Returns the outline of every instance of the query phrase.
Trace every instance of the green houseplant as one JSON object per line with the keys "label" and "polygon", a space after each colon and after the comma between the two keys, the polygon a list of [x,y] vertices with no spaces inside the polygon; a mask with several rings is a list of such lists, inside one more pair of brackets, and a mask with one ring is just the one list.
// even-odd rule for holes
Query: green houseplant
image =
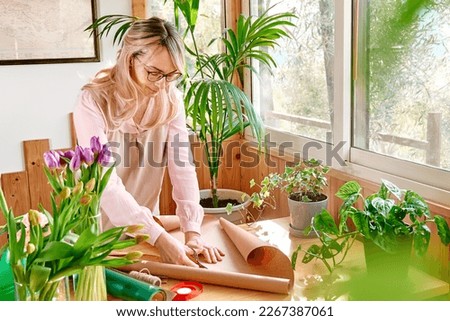
{"label": "green houseplant", "polygon": [[[324,190],[327,185],[327,179],[326,175],[329,171],[329,167],[324,165],[319,161],[315,159],[309,159],[297,163],[292,166],[286,166],[284,173],[271,173],[263,179],[258,186],[260,190],[252,194],[250,198],[254,208],[261,210],[266,206],[276,207],[275,200],[272,193],[275,189],[279,189],[287,194],[291,221],[290,225],[291,233],[298,236],[304,235],[304,231],[311,223],[311,219],[317,214],[327,207],[327,197],[324,193]],[[250,187],[254,187],[256,184],[254,180],[250,180]]]}
{"label": "green houseplant", "polygon": [[[332,216],[326,211],[315,217],[309,229],[318,235],[321,244],[314,244],[304,251],[300,245],[292,255],[292,263],[294,268],[300,251],[304,252],[302,263],[308,263],[316,259],[323,262],[330,273],[343,261],[347,252],[357,237],[361,238],[365,244],[366,260],[375,245],[384,253],[392,254],[387,256],[378,254],[381,260],[373,266],[373,272],[382,274],[383,278],[388,280],[405,277],[407,273],[399,268],[399,260],[409,262],[411,245],[417,255],[422,256],[427,252],[431,234],[429,224],[435,225],[441,242],[445,245],[450,244],[450,231],[446,220],[440,215],[431,215],[428,205],[420,195],[411,190],[403,190],[387,180],[382,180],[379,191],[366,197],[361,194],[362,188],[356,181],[349,181],[342,186],[335,195],[344,201],[339,210],[339,221],[337,225]],[[359,199],[363,202],[360,209],[356,204]],[[353,223],[354,228],[349,228],[348,219]],[[395,267],[390,267],[391,262],[396,263]],[[366,261],[366,265],[373,263]]]}
{"label": "green houseplant", "polygon": [[[266,12],[255,19],[241,15],[238,20],[236,30],[229,29],[225,30],[225,36],[210,41],[220,41],[225,51],[209,55],[199,51],[194,31],[197,23],[200,0],[191,0],[187,1],[173,0],[177,27],[180,16],[184,17],[187,27],[184,33],[185,40],[190,37],[192,47],[185,45],[189,57],[193,60],[194,70],[190,75],[186,74],[181,84],[184,88],[186,113],[189,120],[188,125],[197,135],[203,147],[209,168],[210,182],[210,196],[213,207],[218,207],[219,203],[218,190],[217,186],[221,157],[223,153],[223,142],[237,133],[242,133],[246,127],[250,127],[260,147],[263,141],[264,133],[263,123],[254,108],[250,100],[240,87],[243,82],[244,70],[254,71],[250,63],[251,58],[270,68],[276,66],[274,59],[264,48],[277,46],[277,40],[288,35],[284,28],[292,25],[290,19],[296,17],[291,13],[281,13],[270,15]],[[100,30],[99,36],[107,35],[113,26],[118,26],[113,41],[120,41],[132,22],[139,18],[121,15],[109,15],[98,18],[87,30]]]}

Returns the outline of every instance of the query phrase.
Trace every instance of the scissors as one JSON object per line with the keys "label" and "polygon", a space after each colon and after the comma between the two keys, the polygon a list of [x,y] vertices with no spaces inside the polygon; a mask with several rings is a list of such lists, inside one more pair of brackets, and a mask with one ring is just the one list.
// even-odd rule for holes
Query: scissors
{"label": "scissors", "polygon": [[195,248],[188,246],[193,252],[192,256],[190,257],[193,262],[195,263],[201,268],[207,269],[207,267],[202,264],[199,259],[199,256]]}

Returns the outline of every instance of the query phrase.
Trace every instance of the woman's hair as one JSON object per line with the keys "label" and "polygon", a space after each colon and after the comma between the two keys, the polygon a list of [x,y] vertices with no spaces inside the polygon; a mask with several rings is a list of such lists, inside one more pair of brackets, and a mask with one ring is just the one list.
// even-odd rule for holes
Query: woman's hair
{"label": "woman's hair", "polygon": [[[99,71],[93,80],[82,88],[89,90],[93,98],[104,113],[109,129],[114,130],[124,121],[134,116],[145,96],[141,87],[131,76],[132,63],[135,57],[152,50],[152,46],[162,46],[166,47],[178,72],[183,73],[185,65],[183,41],[173,25],[162,19],[153,17],[148,19],[135,21],[125,35],[122,46],[118,52],[116,65]],[[176,94],[176,86],[174,82],[169,84],[167,88],[163,88],[154,98],[160,101],[155,101],[150,121],[144,127],[151,128],[168,122],[177,115]]]}

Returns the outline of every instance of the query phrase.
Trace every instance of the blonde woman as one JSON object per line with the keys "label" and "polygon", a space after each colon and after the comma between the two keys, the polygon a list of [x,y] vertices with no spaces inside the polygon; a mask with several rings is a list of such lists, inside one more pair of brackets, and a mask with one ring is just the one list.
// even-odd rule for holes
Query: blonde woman
{"label": "blonde woman", "polygon": [[[176,85],[184,70],[184,49],[182,40],[172,25],[161,19],[154,17],[134,22],[124,38],[122,47],[118,53],[116,63],[113,67],[101,70],[91,82],[83,87],[74,112],[75,125],[79,146],[89,146],[91,136],[98,136],[102,144],[109,142],[116,165],[115,170],[102,197],[103,229],[113,226],[137,224],[145,224],[144,232],[150,235],[149,242],[160,250],[162,261],[194,267],[198,266],[187,257],[193,253],[192,247],[209,262],[215,263],[221,260],[224,254],[220,249],[204,243],[201,236],[201,224],[203,217],[203,210],[199,203],[199,191],[195,169],[189,160],[190,154],[182,96]],[[177,205],[176,213],[180,219],[181,229],[185,235],[185,244],[182,244],[162,229],[152,217],[159,213],[158,202],[166,163],[173,186],[173,197]]]}

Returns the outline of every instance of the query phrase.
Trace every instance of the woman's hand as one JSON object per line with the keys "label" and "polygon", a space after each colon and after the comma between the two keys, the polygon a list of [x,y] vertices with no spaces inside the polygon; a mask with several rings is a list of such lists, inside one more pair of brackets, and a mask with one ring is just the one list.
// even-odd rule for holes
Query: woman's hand
{"label": "woman's hand", "polygon": [[226,254],[218,248],[205,243],[200,234],[193,232],[185,232],[185,240],[186,246],[195,250],[199,255],[202,254],[208,263],[217,263],[218,261],[222,261],[222,257]]}
{"label": "woman's hand", "polygon": [[183,265],[193,267],[198,267],[186,254],[192,254],[193,250],[186,245],[184,245],[176,239],[166,232],[164,231],[158,238],[155,243],[155,245],[159,250],[162,261],[166,263],[173,263],[179,265]]}

